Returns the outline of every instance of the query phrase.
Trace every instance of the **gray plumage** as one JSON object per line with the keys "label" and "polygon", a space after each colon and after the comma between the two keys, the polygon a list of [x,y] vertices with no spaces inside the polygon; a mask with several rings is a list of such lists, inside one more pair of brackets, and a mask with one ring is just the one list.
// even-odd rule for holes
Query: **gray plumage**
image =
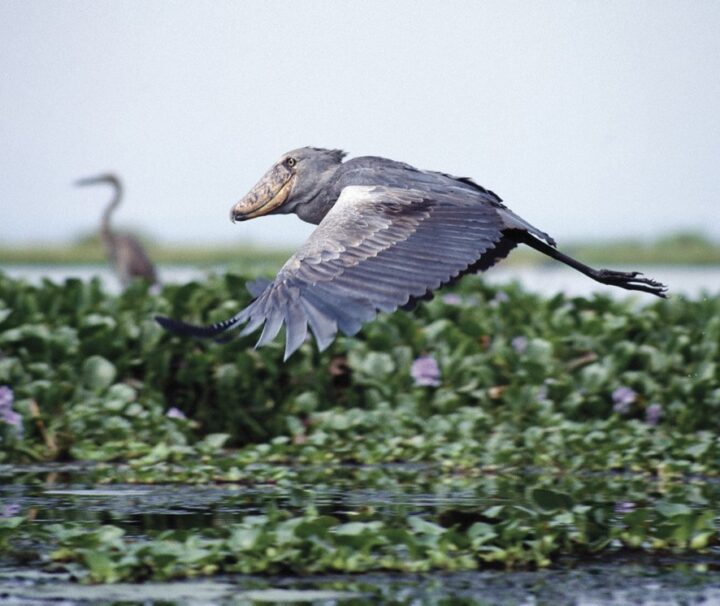
{"label": "gray plumage", "polygon": [[78,180],[75,185],[82,186],[102,184],[110,185],[113,189],[113,198],[102,214],[100,235],[109,260],[124,287],[130,284],[134,279],[144,279],[155,285],[158,281],[156,271],[154,266],[141,243],[131,234],[116,233],[111,226],[111,217],[121,202],[123,192],[122,183],[115,174],[104,174],[99,176]]}
{"label": "gray plumage", "polygon": [[343,152],[306,147],[285,154],[231,211],[232,220],[244,220],[266,214],[295,213],[303,220],[319,225],[302,247],[286,262],[272,282],[254,282],[247,286],[255,299],[234,317],[205,328],[158,316],[158,323],[175,333],[209,338],[242,326],[241,336],[263,327],[257,346],[273,341],[284,324],[286,329],[285,359],[305,341],[309,326],[321,351],[333,341],[338,331],[351,336],[379,312],[390,312],[431,296],[432,292],[468,273],[485,270],[504,257],[521,242],[576,269],[599,282],[665,297],[666,287],[636,272],[595,270],[556,250],[554,240],[509,210],[497,195],[470,180],[443,173],[418,170],[410,165],[378,157],[362,157],[343,162]]}

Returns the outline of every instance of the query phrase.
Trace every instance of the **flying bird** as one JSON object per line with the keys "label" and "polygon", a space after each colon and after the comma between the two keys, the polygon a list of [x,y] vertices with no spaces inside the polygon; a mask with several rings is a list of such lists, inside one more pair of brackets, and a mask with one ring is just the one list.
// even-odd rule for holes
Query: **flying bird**
{"label": "flying bird", "polygon": [[246,335],[265,325],[256,347],[263,346],[275,338],[284,324],[286,328],[285,360],[305,341],[309,325],[321,352],[333,341],[338,331],[351,336],[379,313],[412,306],[417,300],[430,298],[433,291],[469,273],[486,270],[522,242],[601,283],[666,297],[666,286],[639,273],[594,269],[558,251],[554,240],[507,208],[496,194],[466,177],[456,177],[446,173],[420,170],[404,163],[378,157],[360,157],[344,161],[343,151],[306,147],[284,154],[245,197],[231,208],[231,221],[243,221],[264,215],[295,213],[300,219],[318,226],[309,238],[283,266],[273,281],[256,281],[247,285],[255,300],[233,317],[209,326],[196,326],[159,315],[156,320],[165,328],[177,334],[212,338],[244,325],[241,335]]}
{"label": "flying bird", "polygon": [[156,271],[154,266],[141,243],[133,235],[117,233],[111,228],[110,220],[113,213],[121,203],[123,191],[122,183],[116,175],[109,173],[76,181],[76,186],[84,186],[104,184],[113,187],[113,198],[102,214],[100,235],[110,262],[120,279],[124,288],[136,279],[144,279],[155,285],[158,281]]}

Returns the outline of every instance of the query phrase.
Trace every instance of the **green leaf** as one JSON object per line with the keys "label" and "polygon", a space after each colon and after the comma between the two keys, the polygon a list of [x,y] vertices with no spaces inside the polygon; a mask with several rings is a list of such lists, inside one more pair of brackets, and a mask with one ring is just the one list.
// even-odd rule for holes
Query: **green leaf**
{"label": "green leaf", "polygon": [[103,392],[113,383],[117,374],[115,366],[105,358],[101,356],[96,355],[87,358],[83,364],[82,375],[82,382],[85,387],[97,393]]}
{"label": "green leaf", "polygon": [[665,517],[670,518],[681,515],[686,515],[692,513],[693,510],[687,504],[663,501],[658,501],[655,505],[656,510]]}
{"label": "green leaf", "polygon": [[488,508],[483,511],[483,515],[489,518],[495,518],[499,517],[502,513],[505,508],[501,505],[496,505]]}
{"label": "green leaf", "polygon": [[568,510],[573,508],[573,499],[566,493],[543,488],[533,488],[530,494],[531,500],[541,509],[548,512],[558,510]]}
{"label": "green leaf", "polygon": [[232,551],[246,551],[252,549],[257,543],[262,533],[259,528],[251,528],[239,527],[233,529],[230,537],[228,541],[228,544]]}
{"label": "green leaf", "polygon": [[89,569],[91,576],[95,581],[112,583],[118,579],[118,575],[116,571],[116,566],[107,553],[95,550],[88,550],[83,552],[82,556],[84,562]]}
{"label": "green leaf", "polygon": [[230,434],[220,433],[207,435],[198,446],[201,449],[206,452],[211,453],[215,452],[221,449],[230,437]]}
{"label": "green leaf", "polygon": [[351,522],[340,525],[333,528],[333,533],[339,535],[356,536],[366,532],[373,532],[378,530],[382,525],[382,523],[378,521],[372,522]]}
{"label": "green leaf", "polygon": [[435,523],[429,522],[418,516],[410,516],[408,521],[413,530],[418,533],[437,536],[444,534],[447,530],[447,529]]}

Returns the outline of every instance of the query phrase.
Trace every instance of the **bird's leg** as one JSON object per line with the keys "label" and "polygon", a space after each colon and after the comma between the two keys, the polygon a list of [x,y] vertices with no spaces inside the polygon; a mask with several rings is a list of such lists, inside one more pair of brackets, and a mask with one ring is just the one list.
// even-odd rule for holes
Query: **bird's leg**
{"label": "bird's leg", "polygon": [[617,286],[629,290],[634,290],[646,292],[662,298],[666,298],[667,287],[661,283],[652,279],[644,277],[641,272],[624,272],[606,269],[595,269],[582,263],[535,238],[526,232],[519,232],[517,236],[519,241],[577,270],[596,281],[608,285]]}

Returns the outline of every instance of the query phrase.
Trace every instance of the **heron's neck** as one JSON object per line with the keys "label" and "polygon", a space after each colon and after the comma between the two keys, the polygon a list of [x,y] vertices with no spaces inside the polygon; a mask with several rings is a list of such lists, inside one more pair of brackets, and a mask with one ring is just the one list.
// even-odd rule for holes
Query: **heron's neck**
{"label": "heron's neck", "polygon": [[112,233],[110,224],[111,216],[120,203],[122,196],[122,188],[120,184],[114,185],[114,194],[112,199],[104,211],[102,216],[101,225],[101,234],[104,240],[112,239]]}

